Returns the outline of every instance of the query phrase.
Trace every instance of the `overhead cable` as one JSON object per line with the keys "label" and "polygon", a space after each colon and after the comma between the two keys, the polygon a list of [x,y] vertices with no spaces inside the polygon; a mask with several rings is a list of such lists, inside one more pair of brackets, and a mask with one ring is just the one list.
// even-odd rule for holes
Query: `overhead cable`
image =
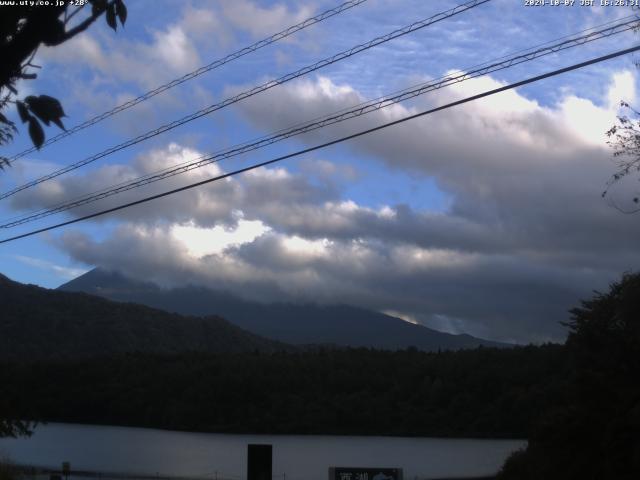
{"label": "overhead cable", "polygon": [[595,64],[640,50],[640,46],[636,46],[576,64],[539,75],[501,87],[478,94],[415,114],[327,142],[266,161],[255,164],[178,188],[90,214],[70,220],[0,240],[0,244],[6,243],[56,229],[90,219],[145,203],[204,185],[276,163],[284,160],[302,155],[350,140],[418,118],[493,95],[545,79]]}
{"label": "overhead cable", "polygon": [[[349,0],[336,7],[332,8],[272,35],[253,44],[236,51],[169,82],[162,85],[139,96],[91,118],[60,133],[50,138],[42,145],[40,149],[98,123],[118,113],[128,109],[155,96],[190,80],[220,67],[235,60],[294,34],[301,30],[321,22],[367,1],[368,0]],[[37,150],[35,146],[18,153],[8,159],[9,164]]]}
{"label": "overhead cable", "polygon": [[540,48],[534,47],[522,54],[504,57],[498,62],[485,62],[481,67],[455,73],[409,88],[397,93],[359,104],[359,105],[280,131],[252,142],[248,142],[211,154],[206,154],[187,162],[97,191],[30,214],[14,217],[0,224],[0,228],[10,228],[37,220],[84,205],[98,201],[120,193],[168,178],[264,147],[294,136],[307,133],[379,110],[438,89],[501,70],[548,55],[637,28],[640,24],[639,20],[627,20],[599,30]]}
{"label": "overhead cable", "polygon": [[448,10],[396,30],[365,43],[361,44],[288,74],[257,86],[179,119],[166,124],[86,158],[0,194],[0,200],[11,196],[19,192],[79,168],[107,156],[156,136],[167,132],[192,121],[262,92],[312,72],[399,37],[416,31],[476,7],[492,0],[472,0]]}

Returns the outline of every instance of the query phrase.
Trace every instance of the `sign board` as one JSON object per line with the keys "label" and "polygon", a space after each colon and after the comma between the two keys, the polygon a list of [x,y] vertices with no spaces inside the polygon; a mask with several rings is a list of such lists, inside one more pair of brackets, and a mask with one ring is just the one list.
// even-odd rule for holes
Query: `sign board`
{"label": "sign board", "polygon": [[272,480],[272,444],[248,444],[247,467],[247,480]]}
{"label": "sign board", "polygon": [[329,467],[329,480],[403,480],[402,472],[402,468],[382,468],[360,467]]}

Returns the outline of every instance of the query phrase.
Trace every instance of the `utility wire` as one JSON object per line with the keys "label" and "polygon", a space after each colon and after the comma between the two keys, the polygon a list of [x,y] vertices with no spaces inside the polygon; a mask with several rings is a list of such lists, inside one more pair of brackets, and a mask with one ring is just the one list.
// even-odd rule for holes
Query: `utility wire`
{"label": "utility wire", "polygon": [[485,62],[482,67],[449,75],[390,95],[366,102],[342,111],[280,131],[252,142],[247,142],[216,153],[201,156],[193,160],[135,179],[123,182],[90,194],[85,195],[36,212],[7,219],[0,228],[10,228],[44,218],[67,210],[98,201],[123,192],[149,184],[261,148],[294,136],[320,129],[330,125],[373,112],[429,92],[487,74],[512,67],[538,58],[637,28],[640,22],[635,20],[620,23],[590,33],[541,48],[532,47],[526,53],[509,57],[496,63]]}
{"label": "utility wire", "polygon": [[[161,93],[190,80],[220,67],[235,60],[294,34],[301,30],[321,22],[367,1],[368,0],[349,0],[336,7],[332,8],[279,32],[212,62],[193,71],[132,99],[66,130],[47,140],[40,149],[98,123],[120,112],[128,109]],[[37,150],[37,147],[31,147],[11,157],[8,161],[10,163]]]}
{"label": "utility wire", "polygon": [[193,113],[182,118],[161,126],[157,128],[91,156],[17,187],[7,192],[0,194],[0,200],[11,196],[19,192],[76,169],[148,139],[166,132],[192,121],[262,92],[317,70],[394,39],[408,34],[466,11],[492,0],[472,0],[448,10],[396,30],[367,42],[348,49],[291,73],[270,81]]}
{"label": "utility wire", "polygon": [[[13,220],[26,218],[30,221],[35,215],[46,212],[46,214],[33,219],[34,220],[73,208],[79,205],[69,205],[79,200],[83,200],[89,196],[94,197],[105,192],[125,185],[134,182],[149,178],[206,158],[206,154],[195,159],[170,166],[139,177],[132,181],[123,181],[92,193],[83,194],[68,200],[64,203],[59,203],[54,206],[39,209],[26,214],[20,214],[4,219],[5,224],[0,225],[0,229],[14,226]],[[524,52],[530,52],[559,42],[587,32],[592,32],[614,24],[621,24],[632,18],[638,20],[638,15],[632,14],[621,18],[613,20],[567,35],[562,36],[535,46],[517,50],[485,62],[451,72],[449,76],[460,73],[469,72]],[[335,114],[345,112],[349,109],[366,105],[375,101],[379,101],[397,94],[421,87],[425,83],[421,83],[400,91],[396,91],[385,96],[381,96],[375,99],[345,108],[333,113]],[[306,125],[314,121],[326,118],[326,116],[321,116],[271,133],[272,136],[300,126]],[[236,145],[238,147],[269,138],[268,135]],[[229,149],[223,149],[213,153],[220,154],[225,152]],[[434,80],[445,79],[445,75]],[[212,160],[211,163],[216,163],[220,160]]]}
{"label": "utility wire", "polygon": [[390,122],[311,147],[242,168],[201,181],[114,207],[77,218],[0,240],[0,244],[6,243],[73,224],[168,196],[256,169],[334,145],[378,131],[418,118],[493,95],[522,86],[598,63],[640,50],[640,45],[609,54],[533,77],[475,95]]}

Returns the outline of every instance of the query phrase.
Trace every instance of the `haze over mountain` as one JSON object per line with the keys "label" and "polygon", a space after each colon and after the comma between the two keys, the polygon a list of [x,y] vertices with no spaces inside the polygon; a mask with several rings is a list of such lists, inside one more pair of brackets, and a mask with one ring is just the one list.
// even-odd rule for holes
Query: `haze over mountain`
{"label": "haze over mountain", "polygon": [[209,316],[201,318],[184,316],[155,309],[146,306],[120,303],[87,294],[52,290],[18,283],[0,274],[0,303],[2,310],[0,317],[0,360],[23,360],[88,357],[135,352],[160,353],[165,354],[191,352],[222,353],[234,353],[259,351],[272,352],[290,347],[254,335],[239,328],[216,316]]}
{"label": "haze over mountain", "polygon": [[325,306],[309,304],[302,305],[277,303],[267,304],[244,300],[228,293],[192,286],[169,289],[162,288],[152,283],[138,281],[118,272],[97,268],[59,287],[59,290],[89,293],[117,301],[138,303],[171,312],[187,315],[218,315],[240,327],[263,337],[292,344],[331,344],[340,346],[369,347],[387,349],[402,349],[412,346],[427,351],[447,349],[474,348],[478,346],[508,346],[503,344],[473,337],[465,334],[455,335],[436,331],[420,325],[414,325],[398,318],[365,309],[342,305]]}

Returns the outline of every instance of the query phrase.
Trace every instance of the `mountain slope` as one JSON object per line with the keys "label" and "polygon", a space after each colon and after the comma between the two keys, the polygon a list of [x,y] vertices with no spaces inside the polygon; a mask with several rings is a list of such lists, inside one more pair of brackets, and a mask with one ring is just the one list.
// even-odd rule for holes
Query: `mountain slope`
{"label": "mountain slope", "polygon": [[241,327],[256,334],[279,341],[296,344],[333,344],[343,346],[401,349],[413,346],[423,350],[474,348],[480,345],[498,347],[507,345],[480,339],[467,335],[453,335],[436,331],[419,325],[414,325],[397,318],[376,312],[344,305],[332,306],[277,304],[263,304],[240,299],[230,294],[193,286],[173,289],[163,289],[153,284],[136,281],[116,272],[111,272],[97,268],[61,286],[60,290],[85,292],[118,301],[139,303],[171,312],[190,315],[203,315],[216,314]]}
{"label": "mountain slope", "polygon": [[17,359],[65,358],[106,355],[129,352],[177,353],[191,351],[198,352],[221,353],[281,350],[284,346],[242,330],[219,317],[210,316],[205,318],[186,317],[140,305],[114,302],[92,295],[44,289],[36,286],[19,284],[0,274],[0,303],[2,310],[0,317],[0,360]]}

